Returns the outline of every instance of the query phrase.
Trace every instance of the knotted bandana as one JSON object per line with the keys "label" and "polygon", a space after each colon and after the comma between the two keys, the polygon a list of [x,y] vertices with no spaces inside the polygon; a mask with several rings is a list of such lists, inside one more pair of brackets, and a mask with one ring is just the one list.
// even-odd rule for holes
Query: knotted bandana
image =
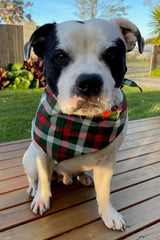
{"label": "knotted bandana", "polygon": [[44,90],[39,106],[37,110],[36,115],[32,123],[33,137],[37,144],[51,157],[58,162],[64,160],[77,156],[84,154],[92,153],[98,150],[104,149],[106,147],[117,138],[117,137],[122,131],[124,127],[127,111],[127,107],[126,98],[123,92],[123,102],[119,106],[115,106],[113,111],[106,111],[100,116],[90,118],[82,116],[75,115],[71,115],[63,114],[60,110],[60,108],[56,100],[48,86]]}

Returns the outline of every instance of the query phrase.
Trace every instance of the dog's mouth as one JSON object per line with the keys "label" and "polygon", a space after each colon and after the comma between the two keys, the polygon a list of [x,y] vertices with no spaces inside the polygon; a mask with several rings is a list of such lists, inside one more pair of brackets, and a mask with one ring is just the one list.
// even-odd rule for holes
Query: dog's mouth
{"label": "dog's mouth", "polygon": [[92,98],[84,98],[77,101],[76,107],[72,108],[72,114],[88,116],[89,117],[96,116],[94,115],[102,113],[106,110],[106,106],[100,98],[101,97],[95,96],[90,97]]}

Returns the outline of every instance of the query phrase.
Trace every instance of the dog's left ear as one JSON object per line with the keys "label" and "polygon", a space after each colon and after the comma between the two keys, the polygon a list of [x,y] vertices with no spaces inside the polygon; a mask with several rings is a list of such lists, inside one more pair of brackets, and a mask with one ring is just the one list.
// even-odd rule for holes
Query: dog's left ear
{"label": "dog's left ear", "polygon": [[51,24],[46,24],[41,27],[40,27],[35,31],[33,33],[29,41],[25,44],[24,49],[25,57],[27,60],[30,58],[30,54],[31,48],[32,46],[35,53],[38,57],[42,58],[44,57],[44,53],[45,43],[49,34],[54,27],[55,27],[55,23]]}
{"label": "dog's left ear", "polygon": [[143,53],[144,45],[144,40],[139,31],[137,27],[131,22],[127,20],[122,18],[117,18],[119,19],[115,19],[115,20],[119,26],[124,37],[126,44],[127,49],[125,50],[128,52],[133,50],[136,44],[137,41],[138,43],[138,48],[140,53]]}

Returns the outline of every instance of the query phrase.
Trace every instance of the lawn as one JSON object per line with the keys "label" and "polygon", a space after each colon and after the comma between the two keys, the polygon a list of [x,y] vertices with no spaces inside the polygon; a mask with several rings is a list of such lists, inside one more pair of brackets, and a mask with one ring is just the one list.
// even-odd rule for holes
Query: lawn
{"label": "lawn", "polygon": [[29,89],[27,90],[5,90],[0,91],[0,97],[1,101],[0,108],[0,142],[3,142],[17,140],[21,139],[30,138],[30,136],[31,122],[39,102],[41,94],[43,91],[43,89]]}
{"label": "lawn", "polygon": [[[4,142],[22,139],[30,138],[31,121],[34,116],[37,107],[42,93],[44,89],[30,89],[28,90],[8,90],[0,91],[0,97],[1,101],[0,108],[0,142]],[[140,93],[138,89],[129,87],[124,87],[124,91],[126,94],[128,102],[128,107],[129,119],[132,120],[156,116],[160,115],[160,90],[151,89],[143,88],[143,93]]]}

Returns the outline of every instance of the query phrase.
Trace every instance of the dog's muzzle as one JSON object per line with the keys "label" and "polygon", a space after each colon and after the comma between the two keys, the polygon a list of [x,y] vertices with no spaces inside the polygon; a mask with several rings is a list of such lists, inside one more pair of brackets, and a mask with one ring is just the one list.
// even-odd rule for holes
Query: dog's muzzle
{"label": "dog's muzzle", "polygon": [[86,97],[96,96],[101,92],[103,84],[103,81],[100,75],[96,74],[82,74],[77,78],[73,91],[73,93],[77,95],[77,96]]}

